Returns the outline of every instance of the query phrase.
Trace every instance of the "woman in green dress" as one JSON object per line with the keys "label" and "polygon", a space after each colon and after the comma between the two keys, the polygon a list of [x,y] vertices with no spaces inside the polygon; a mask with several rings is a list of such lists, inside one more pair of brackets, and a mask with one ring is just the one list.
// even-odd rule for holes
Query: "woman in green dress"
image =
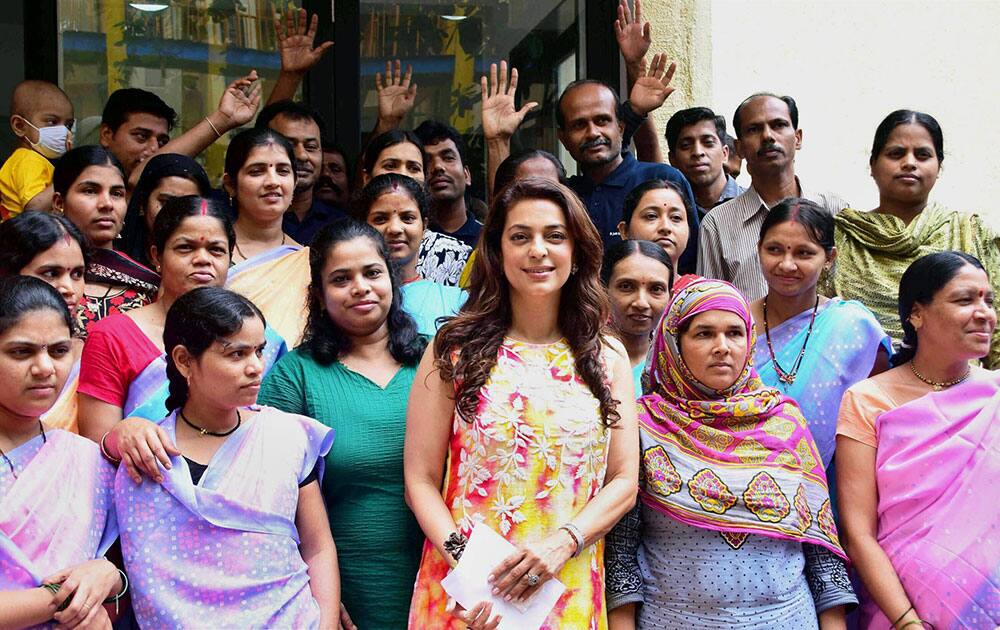
{"label": "woman in green dress", "polygon": [[[823,291],[827,296],[859,301],[872,311],[885,331],[891,336],[898,350],[904,334],[898,314],[898,287],[903,272],[917,259],[928,254],[951,250],[964,252],[980,260],[991,279],[995,293],[1000,293],[1000,235],[975,214],[951,210],[930,198],[944,159],[943,134],[939,123],[929,114],[908,110],[897,110],[885,117],[876,130],[870,158],[871,174],[879,190],[879,206],[869,212],[846,208],[835,217],[835,246],[838,253],[836,266],[825,279]],[[994,332],[992,348],[983,362],[988,369],[1000,369],[1000,331],[1000,327]]]}
{"label": "woman in green dress", "polygon": [[404,501],[403,450],[407,401],[416,369],[427,341],[418,335],[416,324],[402,308],[398,279],[393,273],[387,248],[378,232],[366,224],[344,219],[322,229],[313,240],[310,255],[311,277],[308,322],[302,344],[279,361],[264,380],[258,402],[315,419],[335,429],[334,445],[326,457],[326,472],[322,486],[332,532],[336,537],[340,562],[343,609],[362,630],[405,628],[424,534]]}

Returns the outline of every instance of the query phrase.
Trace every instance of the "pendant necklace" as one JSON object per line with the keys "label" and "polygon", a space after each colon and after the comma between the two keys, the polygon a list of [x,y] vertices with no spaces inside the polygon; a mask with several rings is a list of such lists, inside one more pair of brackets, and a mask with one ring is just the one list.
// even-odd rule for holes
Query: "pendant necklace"
{"label": "pendant necklace", "polygon": [[213,432],[192,423],[185,415],[182,410],[179,410],[179,414],[184,423],[188,425],[191,428],[199,432],[201,436],[227,437],[236,431],[241,425],[241,416],[239,410],[236,409],[238,421],[234,427],[224,432]]}
{"label": "pendant necklace", "polygon": [[768,349],[771,355],[773,364],[779,380],[786,385],[792,385],[800,368],[814,324],[819,302],[819,295],[817,294],[816,301],[813,309],[809,326],[806,336],[801,349],[790,371],[783,370],[780,365],[772,346],[767,317],[767,297],[765,296],[763,303],[763,321]]}
{"label": "pendant necklace", "polygon": [[910,368],[912,372],[919,380],[932,387],[934,391],[939,391],[964,382],[971,375],[971,368],[966,371],[964,375],[957,379],[945,382],[938,382],[928,379],[918,372],[912,359],[909,363]]}

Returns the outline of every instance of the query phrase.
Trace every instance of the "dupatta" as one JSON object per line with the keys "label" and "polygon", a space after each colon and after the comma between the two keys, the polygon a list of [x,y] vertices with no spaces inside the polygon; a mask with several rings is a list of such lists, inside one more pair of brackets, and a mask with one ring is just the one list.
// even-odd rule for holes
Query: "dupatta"
{"label": "dupatta", "polygon": [[788,369],[794,364],[809,334],[808,346],[793,384],[786,384],[779,380],[771,353],[766,344],[757,344],[754,353],[754,365],[764,385],[774,387],[796,401],[807,421],[825,467],[829,466],[834,457],[837,418],[843,393],[851,386],[869,376],[880,348],[892,355],[891,340],[869,310],[859,302],[832,298],[818,308],[810,335],[811,308],[770,329],[771,341],[778,363]]}
{"label": "dupatta", "polygon": [[[172,468],[165,471],[162,485],[145,478],[138,487],[122,469],[115,479],[115,500],[119,515],[123,554],[130,577],[135,615],[141,627],[185,628],[200,620],[231,627],[254,627],[317,628],[320,608],[311,595],[306,565],[298,549],[299,538],[295,523],[299,485],[317,465],[322,474],[323,458],[333,444],[332,430],[309,418],[261,406],[259,415],[243,423],[216,451],[198,485],[193,485],[187,461],[181,456],[172,458]],[[159,422],[172,440],[176,440],[176,412]]]}
{"label": "dupatta", "polygon": [[118,536],[112,493],[115,469],[103,459],[96,443],[63,430],[49,430],[7,454],[17,472],[15,479],[6,465],[0,466],[0,590],[14,590],[38,587],[44,578],[58,571],[102,556]]}
{"label": "dupatta", "polygon": [[[166,371],[167,363],[165,354],[162,354],[149,363],[129,385],[126,401],[123,407],[123,418],[136,417],[156,421],[167,416],[169,412],[166,407],[166,402],[169,395],[169,382]],[[288,350],[284,339],[273,329],[268,324],[265,328],[264,376],[271,368]]]}
{"label": "dupatta", "polygon": [[230,268],[226,288],[239,293],[251,300],[263,313],[267,321],[282,337],[290,349],[300,342],[308,317],[307,292],[311,277],[309,259],[309,248],[295,245],[283,245],[252,257]]}
{"label": "dupatta", "polygon": [[[722,281],[702,279],[687,284],[672,300],[659,325],[654,342],[650,381],[651,393],[638,399],[643,477],[639,497],[649,507],[688,525],[721,532],[726,541],[737,549],[750,533],[823,546],[846,560],[837,535],[824,471],[818,451],[796,402],[761,383],[750,358],[755,340],[749,307],[744,296],[732,285]],[[737,381],[726,390],[716,391],[696,380],[683,360],[678,342],[682,325],[700,313],[719,309],[737,314],[746,326],[747,360]]]}
{"label": "dupatta", "polygon": [[57,399],[51,408],[41,416],[41,420],[48,426],[54,429],[62,429],[78,435],[78,413],[77,390],[81,363],[79,359],[74,362],[70,373]]}
{"label": "dupatta", "polygon": [[[933,623],[936,628],[993,628],[1000,625],[1000,538],[997,534],[998,517],[996,490],[1000,485],[1000,377],[996,372],[977,371],[966,383],[938,392],[932,392],[877,417],[876,481],[878,490],[878,542],[890,560],[919,617]],[[864,602],[861,611],[861,627],[888,629],[891,623],[872,601]]]}

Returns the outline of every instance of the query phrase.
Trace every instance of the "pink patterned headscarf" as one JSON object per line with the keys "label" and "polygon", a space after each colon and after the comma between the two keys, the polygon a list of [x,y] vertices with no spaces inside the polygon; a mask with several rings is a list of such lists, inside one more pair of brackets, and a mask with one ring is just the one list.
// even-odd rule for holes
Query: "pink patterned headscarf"
{"label": "pink patterned headscarf", "polygon": [[[644,481],[641,496],[645,503],[688,525],[721,531],[734,546],[740,546],[748,534],[759,534],[822,545],[845,558],[837,537],[824,469],[818,451],[797,404],[773,388],[765,387],[750,363],[755,337],[748,301],[733,285],[722,281],[704,279],[693,282],[676,294],[661,321],[655,337],[650,378],[652,392],[637,401],[642,438]],[[725,311],[739,315],[747,329],[747,357],[739,378],[726,390],[714,390],[696,379],[684,361],[678,342],[682,326],[698,315],[710,311]]]}

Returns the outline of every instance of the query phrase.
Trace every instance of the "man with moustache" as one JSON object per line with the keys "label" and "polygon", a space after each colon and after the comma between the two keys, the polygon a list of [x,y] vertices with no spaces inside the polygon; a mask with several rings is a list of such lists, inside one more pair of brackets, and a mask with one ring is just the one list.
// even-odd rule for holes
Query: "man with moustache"
{"label": "man with moustache", "polygon": [[314,189],[314,197],[331,207],[344,210],[349,207],[351,190],[348,164],[346,154],[341,146],[329,140],[323,140],[322,145],[322,167]]}
{"label": "man with moustache", "polygon": [[471,199],[467,194],[467,188],[471,183],[471,175],[466,163],[466,146],[463,138],[455,129],[437,121],[426,120],[413,131],[423,144],[427,190],[429,194],[430,212],[429,229],[457,239],[474,249],[483,226],[476,218],[471,207]]}
{"label": "man with moustache", "polygon": [[[629,153],[622,153],[623,123],[619,114],[623,109],[614,90],[600,81],[584,79],[571,83],[562,93],[556,111],[559,140],[578,164],[581,174],[569,178],[569,185],[582,199],[607,248],[621,239],[617,226],[621,220],[625,197],[639,184],[652,179],[661,179],[674,182],[685,192],[686,205],[693,210],[688,213],[689,243],[679,262],[679,271],[686,274],[695,267],[699,223],[690,186],[679,170],[665,164],[641,162]],[[647,113],[633,111],[624,113],[640,118]]]}
{"label": "man with moustache", "polygon": [[256,126],[260,128],[269,128],[287,138],[293,147],[296,176],[296,183],[291,204],[283,219],[283,231],[301,245],[308,245],[318,230],[336,219],[346,216],[344,211],[330,206],[315,197],[314,188],[322,168],[322,137],[324,129],[319,114],[304,104],[286,100],[268,104],[257,117]]}
{"label": "man with moustache", "polygon": [[835,214],[849,205],[834,194],[816,193],[803,187],[794,171],[795,153],[801,148],[802,132],[798,125],[798,109],[793,97],[759,92],[745,99],[737,108],[733,118],[737,150],[747,162],[747,169],[751,176],[751,187],[739,196],[711,210],[704,219],[698,257],[698,274],[706,277],[725,280],[735,285],[751,302],[767,294],[767,286],[762,273],[757,248],[760,228],[770,208],[785,198],[798,197],[809,199]]}
{"label": "man with moustache", "polygon": [[669,147],[668,157],[670,164],[682,172],[692,187],[701,219],[711,209],[743,193],[745,189],[737,184],[723,169],[731,154],[723,139],[727,137],[724,118],[715,114],[712,110],[704,107],[695,107],[676,112],[668,121],[665,134]]}

